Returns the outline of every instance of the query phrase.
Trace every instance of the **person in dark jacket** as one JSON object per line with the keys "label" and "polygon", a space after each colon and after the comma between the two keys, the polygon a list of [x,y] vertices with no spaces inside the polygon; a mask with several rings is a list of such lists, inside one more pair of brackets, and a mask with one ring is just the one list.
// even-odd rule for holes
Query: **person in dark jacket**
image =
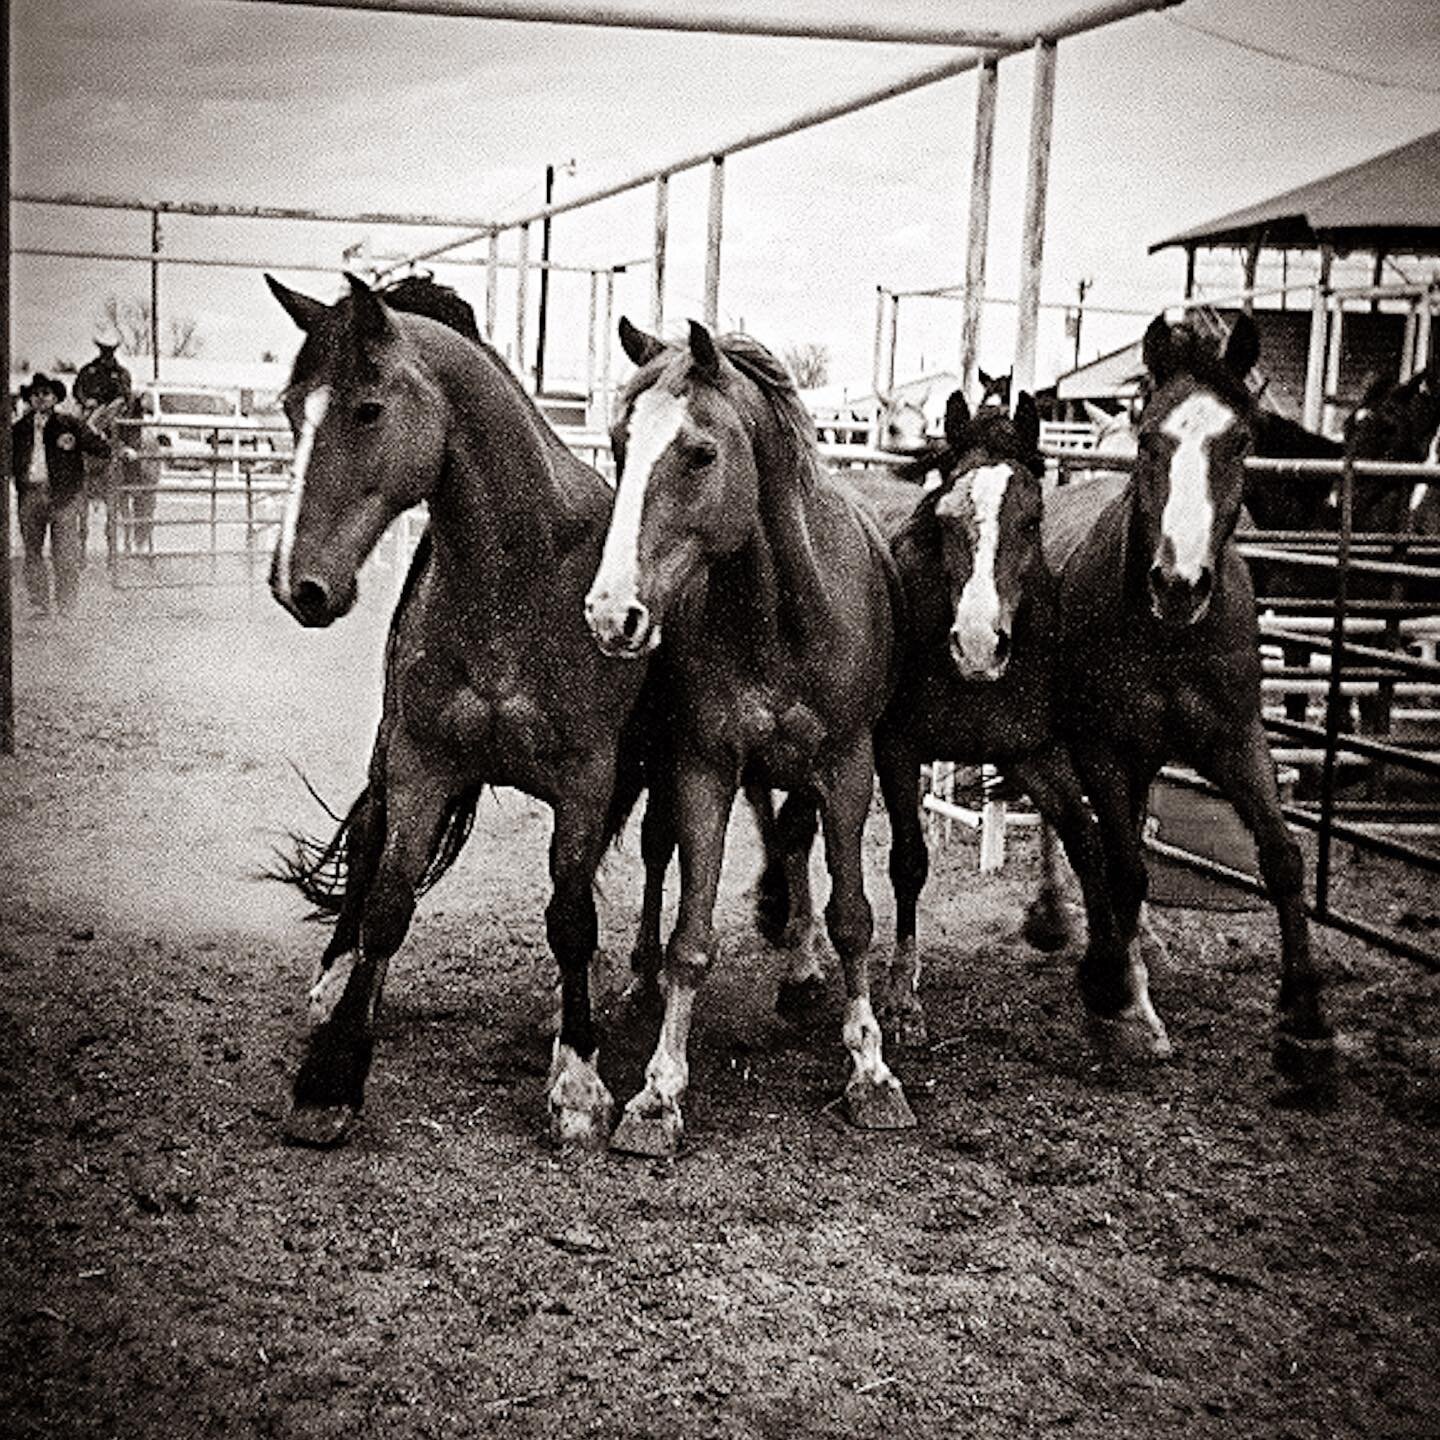
{"label": "person in dark jacket", "polygon": [[[49,613],[51,597],[51,567],[54,572],[54,597],[61,614],[72,614],[78,597],[81,557],[80,518],[85,502],[83,455],[108,453],[108,444],[103,437],[76,417],[55,410],[67,392],[63,383],[37,372],[19,394],[30,408],[12,427],[12,466],[18,501],[18,517],[25,551],[24,578],[32,609],[37,614]],[[44,550],[47,533],[50,541],[50,561],[47,565]]]}

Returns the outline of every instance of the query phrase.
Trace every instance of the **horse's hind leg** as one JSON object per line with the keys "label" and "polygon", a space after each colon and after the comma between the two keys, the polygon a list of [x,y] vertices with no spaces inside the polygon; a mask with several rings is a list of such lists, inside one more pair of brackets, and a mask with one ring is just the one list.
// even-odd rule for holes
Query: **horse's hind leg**
{"label": "horse's hind leg", "polygon": [[1221,790],[1256,839],[1261,874],[1280,923],[1282,950],[1282,977],[1278,1006],[1278,1027],[1273,1049],[1275,1067],[1285,1079],[1312,1090],[1316,1098],[1325,1098],[1334,1082],[1335,1050],[1333,1032],[1323,1013],[1321,981],[1310,953],[1308,925],[1303,902],[1304,867],[1302,854],[1283,817],[1273,763],[1259,717],[1252,719],[1238,740],[1230,736],[1196,767]]}
{"label": "horse's hind leg", "polygon": [[928,1029],[919,991],[921,965],[917,937],[918,900],[928,877],[929,858],[919,811],[919,761],[912,748],[883,733],[876,733],[876,768],[891,828],[889,872],[895,900],[896,920],[895,944],[887,979],[880,996],[880,1019],[887,1034],[900,1047],[920,1047],[928,1043]]}
{"label": "horse's hind leg", "polygon": [[873,913],[862,883],[862,832],[872,795],[874,770],[870,737],[867,733],[839,763],[834,783],[823,807],[826,861],[833,886],[825,914],[829,935],[843,965],[847,997],[843,1039],[852,1061],[852,1073],[845,1090],[846,1109],[852,1123],[863,1128],[892,1129],[913,1126],[916,1122],[900,1083],[884,1062],[882,1030],[871,1005],[867,953],[873,932]]}
{"label": "horse's hind leg", "polygon": [[810,881],[810,859],[817,827],[819,802],[814,790],[798,789],[790,791],[777,816],[774,845],[781,868],[788,913],[777,943],[787,954],[787,972],[779,987],[775,1010],[785,1019],[798,1022],[812,1015],[824,996],[824,974],[820,951],[820,937]]}
{"label": "horse's hind leg", "polygon": [[[1135,874],[1112,889],[1101,826],[1087,806],[1071,759],[1064,747],[1056,747],[1015,767],[1015,776],[1031,796],[1047,823],[1054,826],[1082,889],[1087,923],[1087,947],[1078,969],[1079,988],[1096,1037],[1107,1050],[1164,1058],[1172,1052],[1165,1028],[1149,1000],[1143,961],[1131,949],[1116,914],[1116,899],[1128,911],[1144,878]],[[1110,813],[1124,840],[1117,835],[1120,869],[1138,862],[1130,854],[1129,837],[1135,832],[1133,805],[1118,785],[1109,795]],[[1108,803],[1102,794],[1099,805]]]}
{"label": "horse's hind leg", "polygon": [[[428,866],[449,804],[462,790],[461,778],[446,768],[424,762],[407,744],[393,742],[385,769],[384,837],[369,885],[362,889],[357,927],[352,909],[333,938],[320,974],[309,993],[310,1032],[306,1052],[293,1086],[293,1105],[285,1132],[296,1143],[326,1147],[344,1142],[363,1106],[364,1088],[373,1055],[375,1025],[388,960],[401,945],[413,915],[417,888]],[[352,947],[340,952],[337,942],[349,939]]]}
{"label": "horse's hind leg", "polygon": [[1062,897],[1055,829],[1048,819],[1042,818],[1040,829],[1040,879],[1037,894],[1027,909],[1022,928],[1023,937],[1032,947],[1048,953],[1062,950],[1071,940],[1070,920]]}
{"label": "horse's hind leg", "polygon": [[606,803],[613,784],[613,756],[590,757],[577,773],[566,775],[559,786],[550,851],[551,897],[546,910],[547,939],[560,971],[561,1013],[548,1090],[550,1135],[557,1145],[599,1147],[608,1142],[613,1105],[611,1095],[597,1072],[598,1048],[590,990],[590,968],[598,945],[598,925],[594,894],[594,876],[601,854]]}
{"label": "horse's hind leg", "polygon": [[769,787],[755,782],[743,785],[743,793],[754,817],[764,853],[763,867],[755,887],[755,922],[760,935],[772,945],[781,945],[790,912],[790,903],[785,862],[773,799]]}
{"label": "horse's hind leg", "polygon": [[664,956],[660,935],[665,881],[675,846],[674,795],[670,780],[653,783],[648,793],[641,829],[641,851],[644,868],[644,887],[640,920],[630,958],[633,979],[626,992],[625,1000],[647,1008],[659,1001],[659,978]]}

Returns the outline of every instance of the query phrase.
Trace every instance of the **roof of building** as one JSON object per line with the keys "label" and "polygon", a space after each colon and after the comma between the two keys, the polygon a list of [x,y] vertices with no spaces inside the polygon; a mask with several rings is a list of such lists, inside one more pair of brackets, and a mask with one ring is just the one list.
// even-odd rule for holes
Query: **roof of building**
{"label": "roof of building", "polygon": [[1394,253],[1440,254],[1440,130],[1362,162],[1150,245],[1150,253],[1169,247],[1246,246],[1258,240],[1264,248],[1315,248],[1324,242],[1342,252],[1381,249]]}

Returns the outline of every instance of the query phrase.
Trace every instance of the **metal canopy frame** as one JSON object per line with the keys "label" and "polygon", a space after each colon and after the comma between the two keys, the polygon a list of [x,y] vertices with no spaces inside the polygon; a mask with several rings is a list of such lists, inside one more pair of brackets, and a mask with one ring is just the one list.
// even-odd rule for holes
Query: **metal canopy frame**
{"label": "metal canopy frame", "polygon": [[[513,228],[519,235],[517,348],[522,370],[530,225],[651,183],[656,187],[651,324],[662,324],[669,176],[707,163],[711,165],[705,275],[705,319],[713,326],[718,318],[725,157],[978,68],[982,70],[977,109],[966,274],[975,295],[983,292],[998,61],[1008,55],[1033,51],[1036,59],[1032,102],[1014,384],[1032,390],[1058,41],[1140,14],[1171,8],[1183,0],[1100,0],[1053,18],[1042,30],[996,31],[958,26],[757,18],[635,5],[586,5],[569,0],[535,3],[531,0],[234,0],[241,2],[501,21],[616,27],[649,30],[943,46],[968,51],[875,90],[815,109],[791,121],[646,171],[631,180],[515,218],[481,224],[463,239],[409,257],[407,264],[439,257],[478,240],[488,241],[487,327],[493,331],[499,234]],[[0,752],[13,754],[12,622],[9,610],[11,571],[7,528],[0,573]],[[159,251],[159,217],[161,213],[215,214],[231,210],[257,218],[356,219],[273,207],[202,206],[191,201],[121,205],[151,211],[153,253]],[[963,328],[963,381],[970,383],[978,348],[979,314],[967,311]],[[2,178],[7,196],[35,203],[68,203],[79,197],[10,196],[10,128],[5,129]],[[608,390],[610,313],[614,270],[606,274],[601,380]],[[8,106],[10,83],[10,5],[0,0],[5,46],[1,91]],[[0,310],[10,313],[10,244],[8,203],[4,223],[5,273],[0,279]],[[0,351],[9,375],[8,326]],[[117,204],[114,197],[96,196],[97,205]],[[158,286],[158,262],[152,264],[152,286]]]}

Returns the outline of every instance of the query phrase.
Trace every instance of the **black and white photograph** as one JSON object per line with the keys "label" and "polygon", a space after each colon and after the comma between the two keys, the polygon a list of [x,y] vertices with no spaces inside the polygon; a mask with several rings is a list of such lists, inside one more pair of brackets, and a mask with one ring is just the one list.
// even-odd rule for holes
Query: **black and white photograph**
{"label": "black and white photograph", "polygon": [[6,191],[0,344],[10,395],[0,519],[0,1429],[17,1440],[1049,1440],[1436,1440],[1440,1417],[1440,6],[1423,0],[143,0],[3,0]]}

